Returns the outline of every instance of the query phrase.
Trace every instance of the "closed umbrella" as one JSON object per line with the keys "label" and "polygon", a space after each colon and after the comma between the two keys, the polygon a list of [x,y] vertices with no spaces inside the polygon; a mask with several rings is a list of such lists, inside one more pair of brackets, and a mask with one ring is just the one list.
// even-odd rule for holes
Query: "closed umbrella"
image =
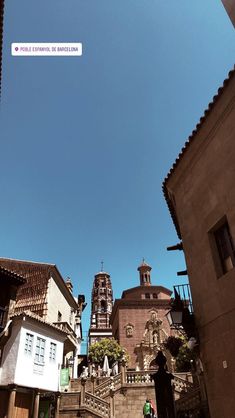
{"label": "closed umbrella", "polygon": [[103,372],[104,375],[109,377],[110,376],[110,372],[108,358],[106,354],[104,358],[103,369],[102,368]]}

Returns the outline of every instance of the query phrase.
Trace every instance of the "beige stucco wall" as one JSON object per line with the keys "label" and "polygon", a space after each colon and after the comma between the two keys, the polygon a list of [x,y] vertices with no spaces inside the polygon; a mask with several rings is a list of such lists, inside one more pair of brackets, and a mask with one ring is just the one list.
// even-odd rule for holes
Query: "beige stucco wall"
{"label": "beige stucco wall", "polygon": [[49,322],[57,322],[58,318],[58,310],[62,315],[61,322],[67,322],[71,326],[74,331],[75,327],[75,314],[73,311],[71,315],[71,307],[63,294],[57,285],[53,277],[51,277],[49,281],[48,286],[47,303],[48,309],[46,319]]}
{"label": "beige stucco wall", "polygon": [[218,278],[216,263],[218,256],[212,248],[209,231],[223,216],[227,217],[233,239],[235,238],[235,188],[234,184],[235,174],[235,77],[233,77],[227,86],[200,129],[167,183],[167,187],[174,195],[178,220],[182,236],[197,325],[199,330],[200,338],[200,346],[206,379],[211,416],[215,418],[228,418],[234,416],[235,404],[235,360],[234,356],[235,342],[235,268]]}

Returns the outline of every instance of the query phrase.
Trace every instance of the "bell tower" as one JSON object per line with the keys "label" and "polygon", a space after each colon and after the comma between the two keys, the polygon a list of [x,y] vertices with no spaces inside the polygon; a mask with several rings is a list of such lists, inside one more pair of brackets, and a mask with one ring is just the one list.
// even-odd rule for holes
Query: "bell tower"
{"label": "bell tower", "polygon": [[144,259],[143,259],[142,263],[138,268],[139,273],[140,277],[140,286],[151,286],[151,273],[150,273],[152,269],[151,266],[150,266],[146,263]]}
{"label": "bell tower", "polygon": [[112,312],[113,302],[113,297],[112,286],[110,276],[107,272],[101,271],[95,275],[93,284],[91,306],[91,315],[89,335],[89,345],[99,341],[103,338],[112,338],[112,328],[110,324],[110,317]]}

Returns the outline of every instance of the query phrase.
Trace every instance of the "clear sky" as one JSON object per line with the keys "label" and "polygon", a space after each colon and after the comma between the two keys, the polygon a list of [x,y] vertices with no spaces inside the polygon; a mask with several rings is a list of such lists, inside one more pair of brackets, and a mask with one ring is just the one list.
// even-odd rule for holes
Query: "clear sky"
{"label": "clear sky", "polygon": [[[94,273],[100,270],[100,261],[104,259],[104,269],[111,274],[115,298],[120,297],[122,290],[139,284],[137,268],[143,257],[152,267],[152,282],[172,288],[173,284],[184,283],[186,279],[177,277],[176,272],[186,268],[182,253],[166,252],[166,247],[178,241],[161,189],[162,182],[181,148],[234,63],[235,41],[233,28],[220,0],[214,0],[22,0],[5,0],[5,11],[2,95],[0,129],[1,143],[0,186],[1,193],[0,220],[1,229],[0,256],[55,263],[64,277],[71,276],[75,293],[84,293],[89,302]],[[83,42],[83,57],[10,57],[11,42]],[[89,304],[84,313],[84,329],[88,328],[90,309]]]}

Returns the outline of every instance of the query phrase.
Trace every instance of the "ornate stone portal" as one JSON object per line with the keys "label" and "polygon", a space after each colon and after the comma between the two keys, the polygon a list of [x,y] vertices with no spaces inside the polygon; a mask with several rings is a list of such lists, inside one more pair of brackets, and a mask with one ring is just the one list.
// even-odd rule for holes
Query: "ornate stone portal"
{"label": "ornate stone portal", "polygon": [[[146,322],[145,329],[141,343],[136,346],[135,351],[137,358],[137,368],[143,370],[147,370],[152,368],[156,369],[155,359],[157,354],[159,350],[166,351],[164,347],[164,341],[168,336],[164,329],[162,327],[162,320],[157,318],[157,310],[151,310],[150,313],[150,319]],[[168,357],[167,353],[165,353]]]}

